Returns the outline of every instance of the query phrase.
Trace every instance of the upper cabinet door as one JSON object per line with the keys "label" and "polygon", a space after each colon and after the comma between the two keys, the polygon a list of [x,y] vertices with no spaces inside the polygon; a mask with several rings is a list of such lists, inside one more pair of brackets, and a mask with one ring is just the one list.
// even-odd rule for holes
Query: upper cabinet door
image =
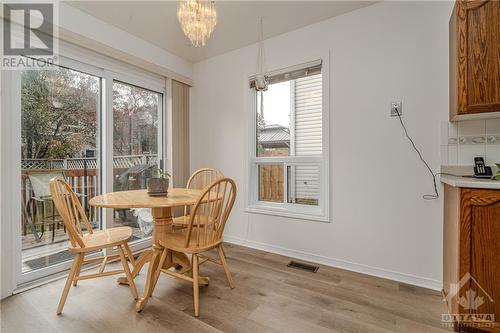
{"label": "upper cabinet door", "polygon": [[456,2],[450,22],[450,115],[452,120],[456,115],[489,112],[500,112],[500,1],[466,1],[460,0]]}

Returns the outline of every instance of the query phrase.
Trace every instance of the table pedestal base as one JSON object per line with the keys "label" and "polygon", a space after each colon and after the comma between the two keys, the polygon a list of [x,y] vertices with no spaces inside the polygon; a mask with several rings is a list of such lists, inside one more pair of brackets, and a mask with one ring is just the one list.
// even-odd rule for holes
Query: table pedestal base
{"label": "table pedestal base", "polygon": [[[141,253],[137,259],[132,271],[131,274],[133,279],[138,276],[143,267],[146,263],[151,261],[151,257],[153,252],[152,248]],[[175,267],[177,271],[178,270],[183,270],[187,267],[191,266],[189,259],[184,253],[174,252],[173,257],[174,261],[171,267]],[[209,277],[204,277],[200,276],[199,280],[200,286],[209,286]],[[117,282],[124,285],[128,285],[129,284],[125,276],[117,278]],[[166,264],[163,268],[167,269]]]}

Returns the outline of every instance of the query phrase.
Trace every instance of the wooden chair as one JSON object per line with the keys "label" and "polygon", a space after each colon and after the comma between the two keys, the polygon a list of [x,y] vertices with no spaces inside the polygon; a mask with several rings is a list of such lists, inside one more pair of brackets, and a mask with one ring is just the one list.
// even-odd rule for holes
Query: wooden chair
{"label": "wooden chair", "polygon": [[[222,265],[227,278],[229,287],[234,288],[233,281],[222,248],[222,237],[224,228],[234,203],[236,195],[236,186],[233,180],[228,178],[222,178],[214,182],[205,189],[198,199],[191,212],[187,228],[169,233],[159,242],[164,248],[160,260],[159,267],[164,267],[165,260],[171,260],[173,251],[188,253],[192,255],[192,266],[181,272],[171,271],[167,269],[158,270],[154,280],[156,284],[161,271],[167,274],[193,283],[194,312],[196,317],[199,316],[199,265],[207,261]],[[219,258],[219,260],[201,254],[211,250],[216,248]],[[190,271],[193,273],[190,276],[184,274]]]}
{"label": "wooden chair", "polygon": [[[79,280],[89,279],[117,274],[121,273],[125,273],[134,300],[138,298],[137,290],[128,265],[127,256],[133,266],[135,261],[128,243],[132,236],[132,229],[129,227],[122,227],[112,228],[105,230],[93,231],[77,196],[68,183],[62,179],[54,179],[50,180],[50,192],[55,205],[66,227],[69,238],[68,250],[76,254],[64,288],[57,310],[57,314],[61,314],[72,283],[75,287]],[[83,264],[95,262],[102,261],[101,266],[98,273],[83,275],[79,275]],[[85,254],[93,251],[106,249],[117,247],[118,254],[104,256],[93,258],[85,259]],[[108,260],[120,257],[123,269],[104,272],[105,267]],[[86,235],[82,232],[86,230]]]}
{"label": "wooden chair", "polygon": [[[223,174],[220,170],[212,168],[201,168],[193,173],[188,180],[186,187],[188,189],[197,189],[201,190],[216,180],[221,179],[225,176]],[[185,205],[184,209],[184,213],[182,216],[174,217],[173,220],[173,225],[182,228],[187,226],[189,222],[189,212],[191,207]]]}

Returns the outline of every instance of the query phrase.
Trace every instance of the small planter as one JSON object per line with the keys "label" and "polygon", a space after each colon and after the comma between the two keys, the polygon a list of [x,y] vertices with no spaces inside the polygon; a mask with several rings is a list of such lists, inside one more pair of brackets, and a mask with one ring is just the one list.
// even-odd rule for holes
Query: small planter
{"label": "small planter", "polygon": [[167,195],[169,184],[169,178],[149,178],[147,182],[147,191],[148,195],[153,196],[163,196]]}

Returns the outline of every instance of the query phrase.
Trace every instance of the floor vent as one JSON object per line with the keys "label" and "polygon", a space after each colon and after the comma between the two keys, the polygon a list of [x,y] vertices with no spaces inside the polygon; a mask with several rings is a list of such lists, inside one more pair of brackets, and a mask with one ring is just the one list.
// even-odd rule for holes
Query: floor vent
{"label": "floor vent", "polygon": [[287,267],[289,267],[303,270],[315,273],[318,271],[319,267],[320,266],[315,266],[308,264],[294,261],[290,261],[287,265]]}

